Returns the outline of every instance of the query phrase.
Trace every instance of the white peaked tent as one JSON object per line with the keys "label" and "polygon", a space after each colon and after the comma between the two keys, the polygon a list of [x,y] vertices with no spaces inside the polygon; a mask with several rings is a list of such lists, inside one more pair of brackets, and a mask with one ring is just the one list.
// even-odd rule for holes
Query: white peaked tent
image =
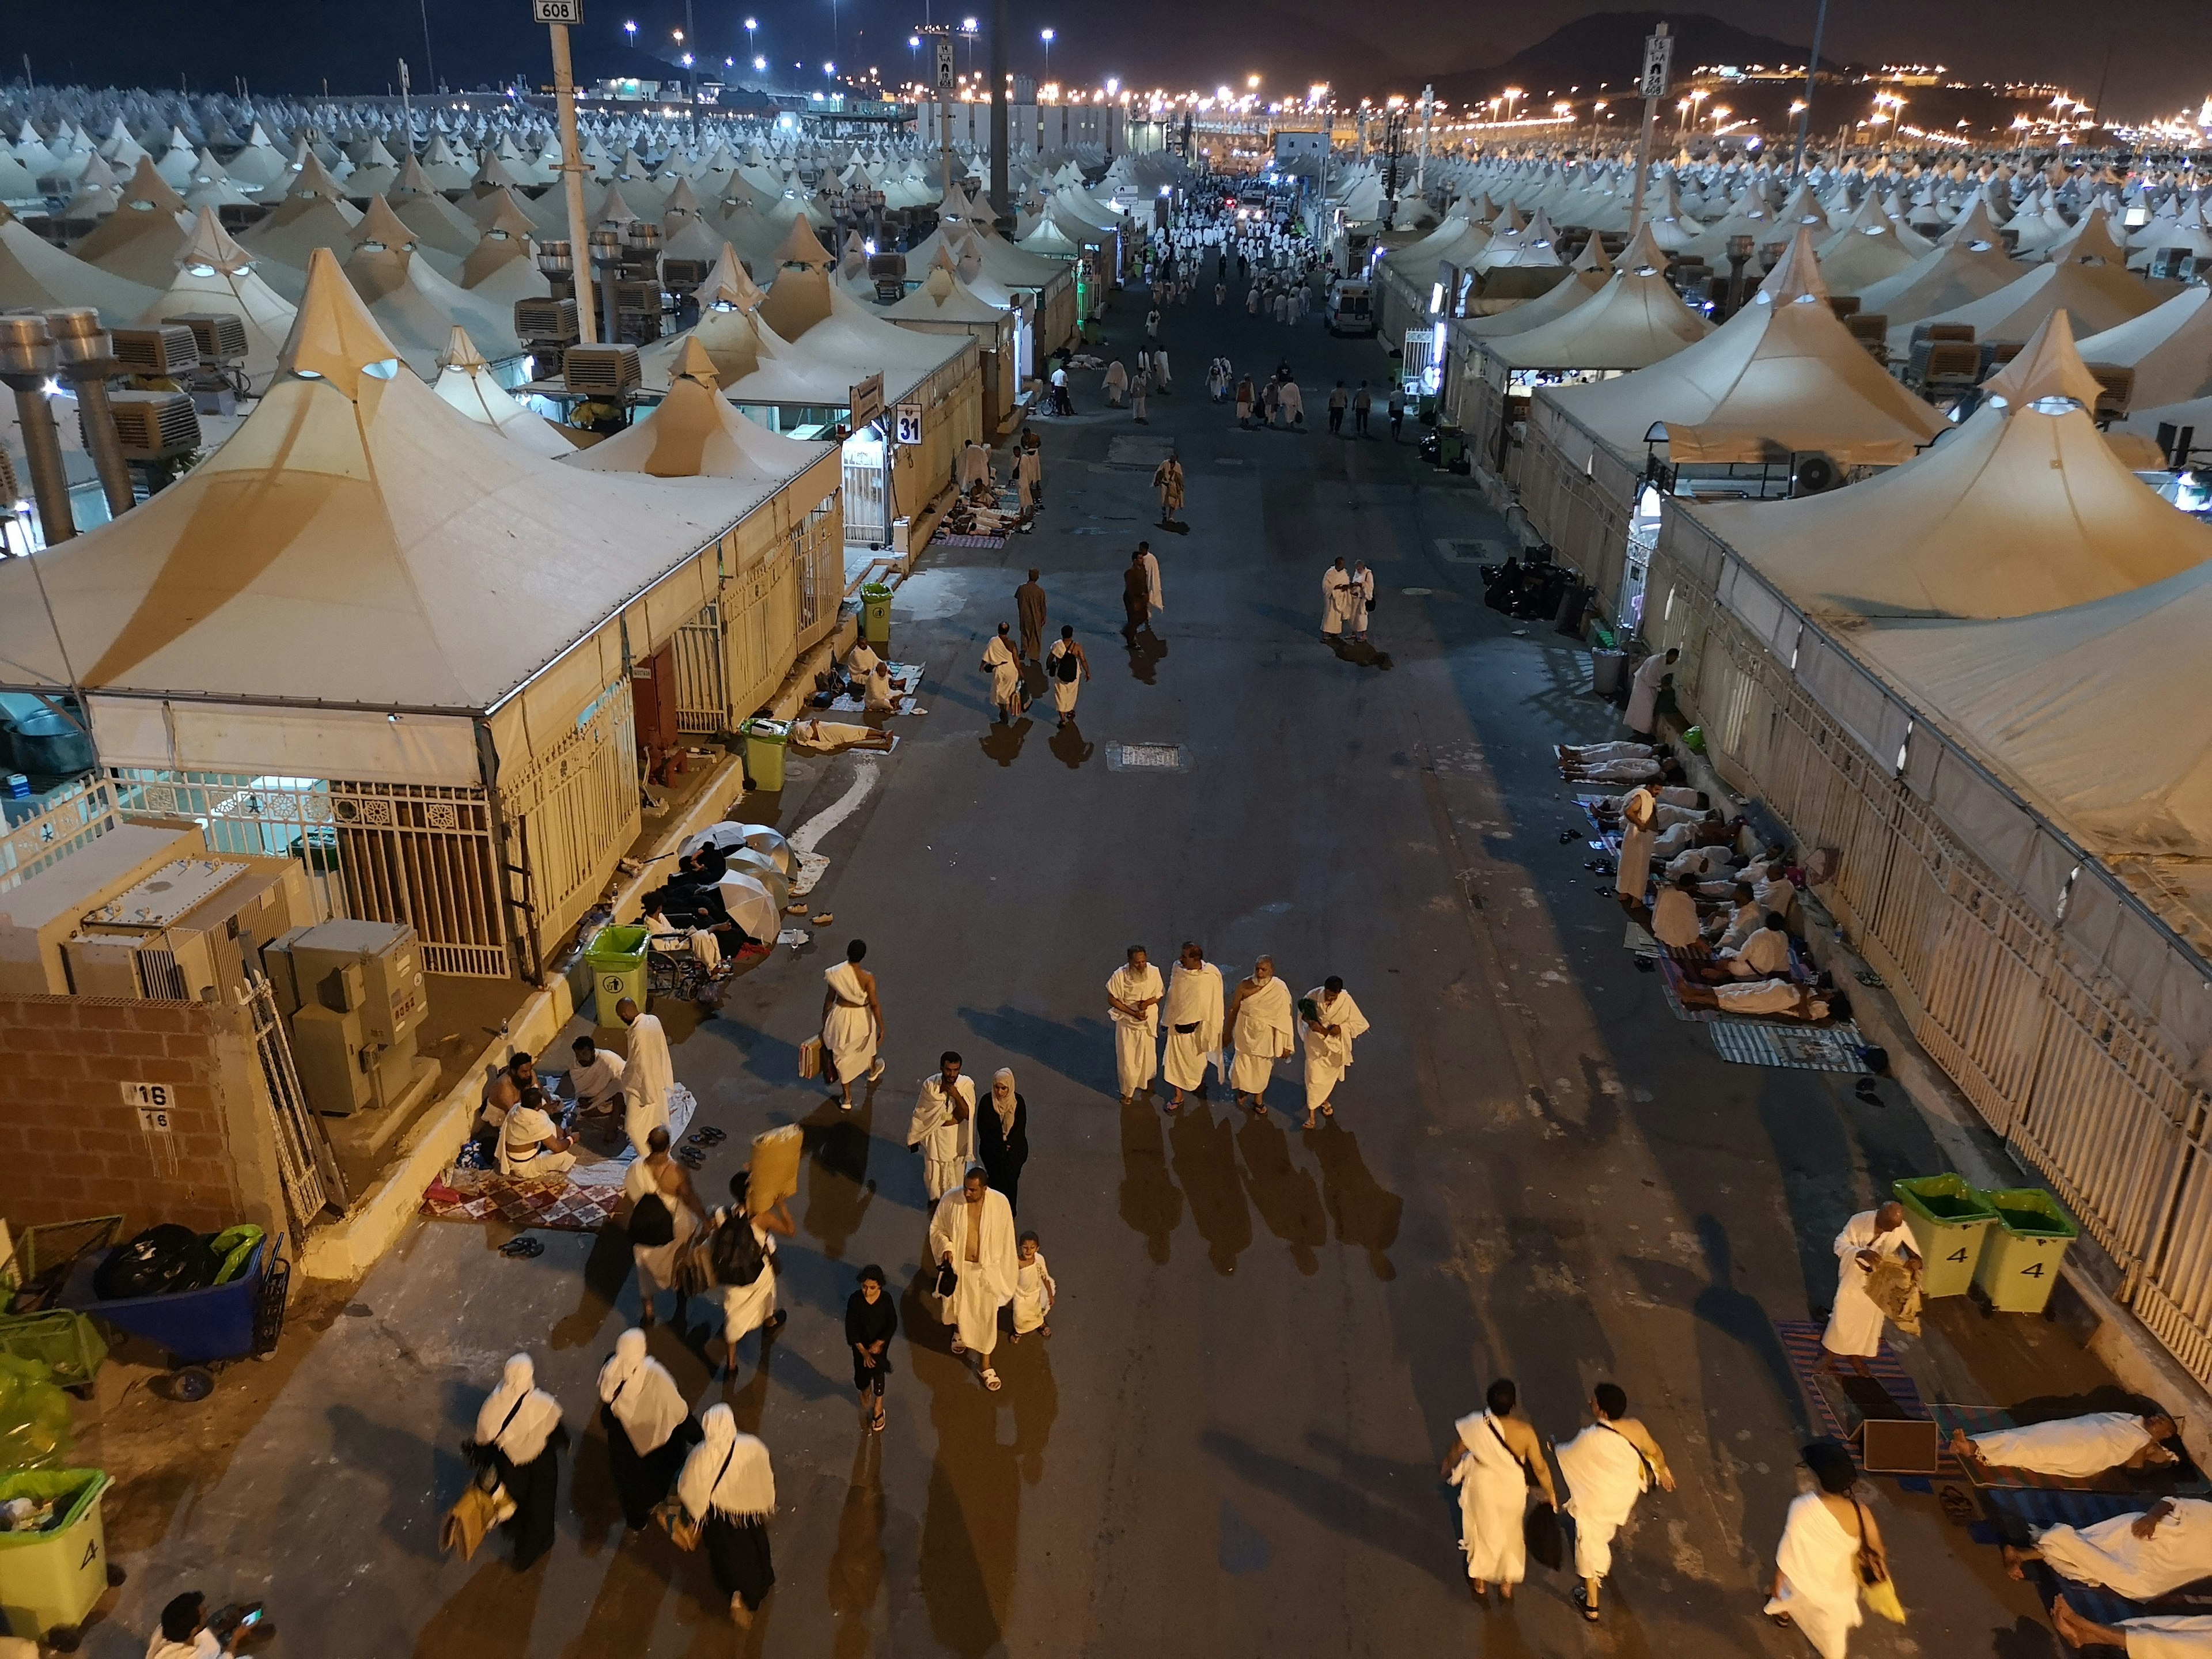
{"label": "white peaked tent", "polygon": [[1851,216],[1817,246],[1823,281],[1833,295],[1856,295],[1911,268],[1921,255],[1908,250],[1902,239],[1908,233],[1890,217],[1880,193],[1870,190]]}
{"label": "white peaked tent", "polygon": [[2067,609],[2002,620],[1884,624],[1851,637],[1852,651],[1927,709],[2000,778],[2092,853],[2118,860],[2145,855],[2212,859],[2212,702],[2175,693],[2175,665],[2199,660],[2212,630],[2212,559],[2204,559],[2166,579]]}
{"label": "white peaked tent", "polygon": [[155,172],[150,161],[142,158],[114,212],[70,250],[76,257],[126,280],[153,286],[165,285],[174,271],[176,258],[192,226],[194,217],[174,189]]}
{"label": "white peaked tent", "polygon": [[490,368],[463,327],[453,327],[433,388],[440,398],[472,421],[490,427],[532,453],[549,459],[561,459],[575,453],[577,446],[562,430],[516,401],[492,376]]}
{"label": "white peaked tent", "polygon": [[1863,313],[1886,316],[1893,326],[1919,321],[1998,291],[2022,276],[2025,269],[2008,258],[1984,204],[1978,198],[1972,210],[1940,240],[1936,248],[1893,276],[1857,289]]}
{"label": "white peaked tent", "polygon": [[265,388],[276,374],[282,349],[295,321],[296,308],[263,282],[254,271],[251,258],[224,232],[211,209],[203,209],[184,249],[179,252],[173,281],[138,321],[143,325],[156,324],[169,317],[197,313],[227,313],[240,319],[246,338],[246,354],[241,367],[252,390]]}
{"label": "white peaked tent", "polygon": [[[2110,329],[2151,310],[2157,301],[2143,282],[2127,271],[2119,249],[2103,226],[2102,213],[2094,208],[2065,255],[2027,269],[2005,287],[1972,301],[1918,320],[1972,325],[1976,341],[2026,342],[2055,311],[2066,310],[2074,326],[2089,334]],[[1891,315],[1889,346],[1893,356],[1903,356],[1909,349],[1912,325]]]}
{"label": "white peaked tent", "polygon": [[[292,826],[311,802],[339,839],[339,914],[413,922],[431,971],[501,975],[530,970],[595,900],[638,825],[628,653],[649,656],[725,592],[721,566],[742,571],[736,532],[769,493],[746,483],[584,475],[538,457],[461,415],[404,370],[327,250],[313,255],[304,304],[278,380],[227,443],[182,479],[120,519],[32,558],[0,562],[0,684],[30,690],[81,685],[105,761],[164,779],[198,770],[281,780]],[[501,859],[520,864],[535,908],[510,910],[494,872]],[[483,826],[504,818],[516,833],[497,849]],[[427,816],[394,803],[426,797],[441,805]]]}
{"label": "white peaked tent", "polygon": [[504,192],[497,192],[489,199],[500,204],[483,222],[478,240],[456,276],[459,285],[490,303],[508,305],[525,298],[550,297],[550,283],[536,265],[534,247],[530,239],[531,222]]}
{"label": "white peaked tent", "polygon": [[1579,307],[1605,287],[1615,271],[1597,234],[1590,235],[1570,267],[1571,276],[1540,295],[1500,312],[1465,319],[1458,326],[1479,339],[1524,332],[1553,321]]}
{"label": "white peaked tent", "polygon": [[46,310],[70,307],[94,306],[107,326],[126,325],[143,313],[158,291],[149,286],[117,276],[53,246],[24,226],[3,207],[0,207],[0,310]]}
{"label": "white peaked tent", "polygon": [[1577,424],[1620,454],[1640,456],[1654,426],[1665,426],[1669,459],[1675,461],[1757,461],[1796,453],[1826,453],[1844,465],[1895,465],[1946,428],[1942,416],[1893,380],[1836,319],[1818,273],[1808,229],[1803,228],[1749,303],[1707,337],[1645,369],[1598,384],[1547,390],[1538,399],[1553,401]]}
{"label": "white peaked tent", "polygon": [[796,441],[771,432],[739,411],[720,395],[711,357],[696,338],[687,337],[678,355],[668,394],[648,417],[569,458],[570,465],[596,472],[642,473],[662,477],[710,477],[747,480],[781,487],[836,451],[834,444]]}
{"label": "white peaked tent", "polygon": [[2133,368],[2136,374],[2130,404],[2131,410],[2185,402],[2212,393],[2212,289],[2194,284],[2137,317],[2079,341],[2081,354],[2087,362]]}
{"label": "white peaked tent", "polygon": [[1991,617],[2020,616],[2088,603],[2160,580],[2212,557],[2212,528],[2172,509],[2116,458],[2087,412],[2100,389],[2081,362],[2063,313],[2050,319],[2026,349],[1988,383],[1985,403],[1963,426],[1917,459],[1845,489],[1786,502],[1698,505],[1686,511],[1808,616],[1842,623],[1869,617]]}
{"label": "white peaked tent", "polygon": [[[1485,345],[1506,368],[1638,370],[1662,362],[1714,332],[1714,325],[1685,304],[1665,278],[1665,261],[1646,228],[1640,228],[1637,240],[1623,252],[1619,269],[1595,294],[1536,327],[1512,334],[1486,337]],[[1533,309],[1546,303],[1548,295],[1519,309]]]}
{"label": "white peaked tent", "polygon": [[438,361],[455,326],[464,327],[495,363],[507,363],[524,355],[514,331],[512,311],[449,282],[417,253],[412,234],[380,197],[374,198],[356,232],[353,248],[344,264],[345,274],[410,368],[426,380],[435,379]]}

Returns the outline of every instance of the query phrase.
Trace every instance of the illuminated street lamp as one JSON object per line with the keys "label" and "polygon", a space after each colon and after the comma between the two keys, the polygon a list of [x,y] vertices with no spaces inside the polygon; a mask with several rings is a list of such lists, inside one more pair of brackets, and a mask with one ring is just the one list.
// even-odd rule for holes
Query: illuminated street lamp
{"label": "illuminated street lamp", "polygon": [[1055,38],[1055,30],[1048,27],[1041,30],[1041,38],[1043,44],[1045,77],[1048,82],[1051,79],[1050,59],[1052,45]]}

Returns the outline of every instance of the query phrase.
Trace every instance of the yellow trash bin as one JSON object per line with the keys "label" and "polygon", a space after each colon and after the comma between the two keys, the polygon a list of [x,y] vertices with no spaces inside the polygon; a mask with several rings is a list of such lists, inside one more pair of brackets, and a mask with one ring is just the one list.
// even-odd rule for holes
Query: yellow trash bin
{"label": "yellow trash bin", "polygon": [[21,1498],[53,1504],[58,1519],[52,1526],[34,1531],[0,1533],[0,1617],[11,1632],[65,1651],[74,1647],[77,1629],[108,1588],[108,1569],[100,1499],[111,1481],[105,1472],[94,1469],[28,1469],[0,1474],[0,1502]]}
{"label": "yellow trash bin", "polygon": [[1970,1287],[1989,1232],[1998,1218],[1984,1195],[1959,1175],[1948,1173],[1936,1176],[1899,1179],[1893,1183],[1893,1194],[1904,1209],[1915,1248],[1923,1261],[1921,1291],[1924,1299],[1965,1293]]}
{"label": "yellow trash bin", "polygon": [[1973,1281],[1997,1310],[2039,1314],[2044,1310],[2057,1283],[2063,1255],[2080,1229],[2052,1194],[2042,1188],[1989,1190],[1982,1194],[1995,1212],[1996,1224],[1985,1242]]}

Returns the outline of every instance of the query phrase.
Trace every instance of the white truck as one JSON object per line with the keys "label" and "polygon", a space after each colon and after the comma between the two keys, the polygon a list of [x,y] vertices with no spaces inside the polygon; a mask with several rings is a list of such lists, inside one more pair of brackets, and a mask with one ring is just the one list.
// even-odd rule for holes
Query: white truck
{"label": "white truck", "polygon": [[1326,319],[1330,334],[1340,337],[1372,337],[1377,332],[1370,284],[1362,280],[1341,279],[1332,283],[1328,296]]}

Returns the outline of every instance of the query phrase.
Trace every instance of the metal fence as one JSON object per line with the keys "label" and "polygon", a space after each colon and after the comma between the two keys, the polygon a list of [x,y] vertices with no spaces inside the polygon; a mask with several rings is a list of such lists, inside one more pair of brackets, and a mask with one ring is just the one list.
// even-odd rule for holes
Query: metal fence
{"label": "metal fence", "polygon": [[0,892],[18,885],[121,823],[114,787],[106,778],[87,777],[54,792],[35,813],[6,825],[4,837],[0,837]]}
{"label": "metal fence", "polygon": [[2021,806],[1912,709],[1843,675],[1835,646],[1770,592],[1724,601],[1711,579],[1728,555],[1693,539],[1662,552],[1652,591],[1667,596],[1646,626],[1656,644],[1684,649],[1683,704],[1702,716],[1709,752],[1730,783],[1765,800],[1803,845],[1836,848],[1838,875],[1822,896],[1899,997],[1921,1045],[1956,1082],[1992,1131],[2048,1182],[2119,1267],[2118,1296],[2199,1381],[2212,1384],[2212,1166],[2204,1155],[2212,1103],[2190,1071],[2212,988],[2204,962],[2118,880]]}

